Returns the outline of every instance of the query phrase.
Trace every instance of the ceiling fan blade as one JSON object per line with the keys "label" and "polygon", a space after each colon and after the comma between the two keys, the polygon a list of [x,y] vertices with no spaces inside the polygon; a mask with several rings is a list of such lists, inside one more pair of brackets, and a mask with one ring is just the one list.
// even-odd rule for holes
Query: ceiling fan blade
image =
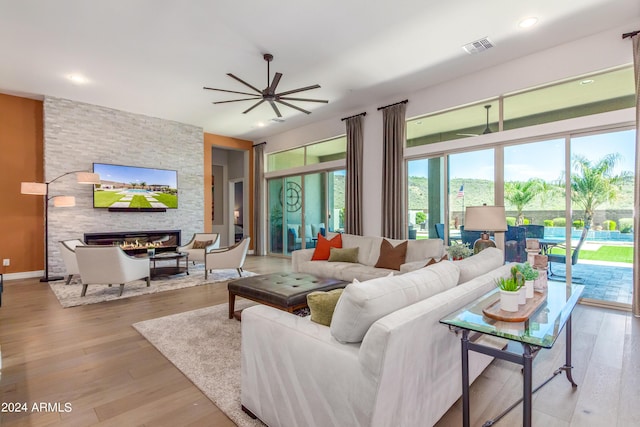
{"label": "ceiling fan blade", "polygon": [[295,93],[309,90],[314,89],[320,88],[321,86],[317,84],[315,85],[309,86],[292,90],[284,92],[282,92],[278,94],[275,95],[279,96],[286,96],[286,95]]}
{"label": "ceiling fan blade", "polygon": [[233,100],[221,101],[213,102],[213,104],[219,104],[235,102],[241,101],[252,100],[261,99],[258,97],[254,97],[250,98],[246,98]]}
{"label": "ceiling fan blade", "polygon": [[259,90],[250,84],[232,74],[233,73],[227,73],[227,75],[238,81],[243,84],[257,92],[258,94],[262,94],[262,92],[263,91]]}
{"label": "ceiling fan blade", "polygon": [[304,98],[284,97],[279,97],[279,99],[281,99],[289,101],[296,101],[313,102],[326,103],[330,102],[328,100],[310,99]]}
{"label": "ceiling fan blade", "polygon": [[284,105],[302,112],[307,114],[311,114],[311,112],[296,106],[287,102],[280,100],[275,101],[278,102]]}
{"label": "ceiling fan blade", "polygon": [[225,92],[230,93],[240,94],[253,96],[257,96],[256,94],[243,92],[227,90],[214,88],[207,87],[203,87],[203,89],[217,91]]}
{"label": "ceiling fan blade", "polygon": [[276,113],[277,117],[281,118],[282,116],[279,110],[275,104],[275,102],[270,100],[269,102],[275,113]]}
{"label": "ceiling fan blade", "polygon": [[245,114],[249,112],[261,104],[266,100],[262,99],[261,100],[243,112],[243,114]]}
{"label": "ceiling fan blade", "polygon": [[274,94],[277,86],[282,76],[282,74],[281,73],[277,73],[275,74],[270,86],[268,88],[268,93],[273,94]]}

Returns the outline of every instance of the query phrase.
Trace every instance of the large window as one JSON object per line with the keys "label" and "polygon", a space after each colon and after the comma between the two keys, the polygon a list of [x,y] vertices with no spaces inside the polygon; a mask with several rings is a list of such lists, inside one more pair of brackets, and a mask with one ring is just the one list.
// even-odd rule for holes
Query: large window
{"label": "large window", "polygon": [[626,108],[632,108],[635,104],[635,91],[633,71],[632,67],[624,67],[530,89],[509,94],[503,94],[495,98],[468,105],[434,113],[407,121],[407,148],[445,141],[461,139],[494,132],[519,128]]}
{"label": "large window", "polygon": [[287,169],[339,160],[346,159],[346,136],[342,136],[324,141],[276,153],[269,154],[267,157],[267,172],[283,171]]}

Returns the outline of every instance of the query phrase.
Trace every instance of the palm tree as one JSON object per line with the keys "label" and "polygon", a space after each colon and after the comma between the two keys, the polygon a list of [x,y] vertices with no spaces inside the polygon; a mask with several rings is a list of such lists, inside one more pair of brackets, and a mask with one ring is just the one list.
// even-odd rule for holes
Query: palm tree
{"label": "palm tree", "polygon": [[573,202],[584,209],[586,224],[592,225],[594,211],[601,205],[607,202],[612,202],[616,200],[622,189],[622,185],[632,178],[631,172],[622,172],[618,175],[614,175],[614,170],[621,158],[620,153],[612,153],[605,156],[596,162],[591,162],[585,156],[575,155],[572,161],[574,172],[571,176],[571,197]]}
{"label": "palm tree", "polygon": [[522,225],[524,222],[523,210],[535,197],[543,193],[547,188],[546,184],[542,179],[536,178],[532,178],[525,182],[519,181],[505,182],[505,192],[504,199],[517,209],[517,220],[516,225]]}

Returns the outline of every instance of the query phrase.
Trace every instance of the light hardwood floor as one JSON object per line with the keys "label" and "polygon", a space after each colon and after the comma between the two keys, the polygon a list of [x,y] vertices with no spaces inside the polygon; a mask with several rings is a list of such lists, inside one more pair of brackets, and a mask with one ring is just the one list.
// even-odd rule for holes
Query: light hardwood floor
{"label": "light hardwood floor", "polygon": [[[6,282],[0,314],[0,344],[3,358],[0,382],[0,403],[28,403],[28,412],[0,412],[0,426],[14,426],[231,426],[235,425],[167,360],[131,327],[131,323],[227,302],[226,283],[221,283],[85,306],[63,309],[45,283],[31,279]],[[557,378],[535,395],[534,402],[534,426],[640,426],[640,320],[622,312],[579,306],[574,313],[574,377],[580,386],[573,391],[565,378]],[[517,366],[496,360],[472,386],[472,425],[480,425],[521,394],[521,376]],[[539,381],[563,363],[565,338],[561,337],[551,351],[542,350],[534,362],[534,377]],[[267,257],[248,257],[244,269],[260,273],[290,270],[290,260]],[[31,412],[32,404],[41,402],[52,404],[71,404],[71,412]],[[439,427],[457,426],[461,424],[459,401],[438,423]],[[517,408],[497,425],[512,426],[520,424],[521,409]]]}

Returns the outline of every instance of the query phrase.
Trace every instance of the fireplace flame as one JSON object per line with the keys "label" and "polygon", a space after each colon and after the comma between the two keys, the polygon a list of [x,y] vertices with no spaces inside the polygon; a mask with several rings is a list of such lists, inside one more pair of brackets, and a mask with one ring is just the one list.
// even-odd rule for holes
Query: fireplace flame
{"label": "fireplace flame", "polygon": [[141,243],[137,240],[134,242],[124,242],[119,245],[123,250],[134,249],[135,249],[158,248],[163,246],[162,242],[149,242]]}

